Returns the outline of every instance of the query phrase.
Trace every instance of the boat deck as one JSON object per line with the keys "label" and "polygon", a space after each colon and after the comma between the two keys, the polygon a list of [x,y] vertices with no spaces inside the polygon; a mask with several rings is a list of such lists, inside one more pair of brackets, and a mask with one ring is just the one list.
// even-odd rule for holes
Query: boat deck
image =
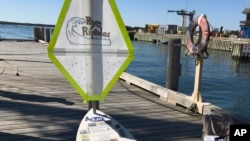
{"label": "boat deck", "polygon": [[[78,127],[88,108],[87,104],[83,103],[82,99],[51,62],[48,58],[46,51],[47,47],[39,43],[27,42],[0,42],[0,72],[4,72],[0,76],[0,137],[1,141],[57,141],[74,141]],[[115,86],[110,92],[104,101],[100,103],[100,110],[110,115],[126,127],[138,141],[166,141],[170,140],[181,141],[202,141],[202,123],[201,116],[195,116],[185,113],[185,109],[167,104],[157,96],[149,92],[132,85],[127,84],[123,80],[119,80]],[[17,65],[20,76],[16,76],[15,69]]]}

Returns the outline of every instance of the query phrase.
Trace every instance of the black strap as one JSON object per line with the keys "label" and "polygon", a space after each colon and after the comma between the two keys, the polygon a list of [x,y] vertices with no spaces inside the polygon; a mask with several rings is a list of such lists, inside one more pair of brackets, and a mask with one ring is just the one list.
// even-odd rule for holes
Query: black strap
{"label": "black strap", "polygon": [[209,56],[209,52],[208,54],[207,47],[204,51],[203,55],[204,59],[207,59]]}

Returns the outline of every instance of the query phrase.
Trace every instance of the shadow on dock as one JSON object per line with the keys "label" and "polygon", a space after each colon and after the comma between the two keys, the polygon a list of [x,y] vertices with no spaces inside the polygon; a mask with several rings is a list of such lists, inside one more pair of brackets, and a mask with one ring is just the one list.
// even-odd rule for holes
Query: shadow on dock
{"label": "shadow on dock", "polygon": [[[38,141],[62,140],[74,140],[81,119],[87,111],[86,107],[82,109],[77,109],[70,106],[72,102],[69,101],[65,103],[65,100],[58,98],[50,98],[42,96],[37,96],[30,94],[14,93],[1,91],[0,109],[1,109],[0,136],[2,140],[17,140],[28,139],[33,141],[40,140]],[[195,137],[199,139],[202,133],[200,124],[194,121],[200,118],[192,118],[191,122],[185,122],[186,115],[175,111],[170,110],[165,105],[155,102],[148,98],[143,100],[149,103],[150,106],[153,101],[153,105],[162,107],[162,109],[154,110],[144,105],[136,105],[140,107],[135,108],[134,102],[129,106],[124,106],[126,105],[123,101],[118,106],[115,102],[113,108],[108,107],[104,102],[101,109],[109,114],[121,123],[127,128],[128,128],[138,141],[161,140],[167,140],[191,138]],[[134,96],[140,99],[144,97],[137,93],[130,90]],[[175,120],[176,116],[179,118],[183,117],[182,121]],[[51,103],[59,103],[57,104],[48,105],[45,103]],[[11,98],[11,100],[5,100],[2,98]],[[182,134],[176,134],[179,129]],[[113,93],[111,97],[116,97]],[[64,107],[60,104],[66,105]],[[127,110],[131,108],[131,111]],[[175,115],[171,114],[175,113]]]}
{"label": "shadow on dock", "polygon": [[28,94],[23,94],[11,92],[4,91],[0,91],[0,96],[3,97],[8,98],[14,100],[26,101],[31,102],[41,102],[39,103],[54,102],[61,103],[67,105],[72,105],[75,103],[66,100],[66,99],[54,97],[48,97],[40,95]]}

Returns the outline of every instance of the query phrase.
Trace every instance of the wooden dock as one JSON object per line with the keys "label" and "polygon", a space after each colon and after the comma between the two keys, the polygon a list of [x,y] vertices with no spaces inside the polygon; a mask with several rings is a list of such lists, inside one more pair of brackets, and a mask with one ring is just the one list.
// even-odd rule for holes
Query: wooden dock
{"label": "wooden dock", "polygon": [[[47,56],[47,46],[40,43],[32,42],[0,42],[0,135],[0,141],[53,141],[57,140],[64,141],[74,141],[78,127],[88,108],[86,103],[84,104],[82,99],[51,62]],[[187,96],[156,85],[125,73],[121,77],[121,78],[105,99],[100,104],[100,109],[104,112],[110,115],[116,119],[126,127],[138,141],[202,141],[202,116],[198,114],[194,115],[186,111],[186,108],[172,105],[166,102],[180,103],[189,105],[191,104]],[[240,123],[245,123],[246,119],[239,119]],[[20,76],[17,76],[17,68]],[[214,107],[209,104],[208,107]]]}
{"label": "wooden dock", "polygon": [[[88,109],[87,104],[83,103],[81,98],[72,87],[59,72],[47,57],[46,46],[38,43],[28,42],[0,42],[0,71],[4,71],[0,76],[0,137],[1,141],[53,141],[57,140],[64,141],[74,141],[79,124]],[[104,101],[100,103],[100,109],[113,117],[123,124],[135,137],[139,141],[150,141],[154,140],[161,141],[173,140],[182,141],[202,141],[202,125],[201,116],[194,116],[187,114],[183,108],[170,105],[163,101],[158,96],[135,86],[127,84],[120,79],[115,86],[110,92]],[[20,76],[16,76],[15,67],[18,67]]]}

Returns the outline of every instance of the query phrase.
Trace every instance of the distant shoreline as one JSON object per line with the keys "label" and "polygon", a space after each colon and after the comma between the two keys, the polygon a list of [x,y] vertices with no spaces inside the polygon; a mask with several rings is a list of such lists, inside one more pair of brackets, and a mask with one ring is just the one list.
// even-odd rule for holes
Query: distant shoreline
{"label": "distant shoreline", "polygon": [[[44,24],[32,23],[28,23],[14,22],[4,21],[0,21],[0,24],[17,25],[21,25],[36,26],[40,26],[44,27],[42,26],[47,27],[55,27],[55,25],[49,24]],[[126,26],[125,24],[126,29],[129,31],[141,29],[143,29],[143,27],[136,27]]]}
{"label": "distant shoreline", "polygon": [[35,26],[42,26],[51,27],[55,27],[55,25],[49,24],[42,24],[30,23],[26,23],[12,22],[4,21],[0,21],[0,24],[4,24],[13,25],[22,25]]}

